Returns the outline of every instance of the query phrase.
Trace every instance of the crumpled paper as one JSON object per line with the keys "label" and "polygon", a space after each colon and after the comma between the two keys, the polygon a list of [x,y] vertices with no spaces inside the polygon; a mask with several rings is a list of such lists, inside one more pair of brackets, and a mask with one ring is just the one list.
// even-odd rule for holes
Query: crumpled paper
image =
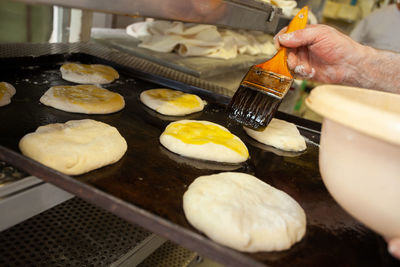
{"label": "crumpled paper", "polygon": [[129,25],[126,29],[127,34],[141,40],[139,47],[145,48],[159,52],[175,52],[182,56],[203,56],[215,58],[229,59],[234,58],[239,54],[257,55],[261,54],[272,55],[277,51],[273,44],[272,36],[258,32],[236,31],[225,29],[219,29],[213,25],[191,24],[179,22],[174,22],[148,19],[143,22],[139,22]]}

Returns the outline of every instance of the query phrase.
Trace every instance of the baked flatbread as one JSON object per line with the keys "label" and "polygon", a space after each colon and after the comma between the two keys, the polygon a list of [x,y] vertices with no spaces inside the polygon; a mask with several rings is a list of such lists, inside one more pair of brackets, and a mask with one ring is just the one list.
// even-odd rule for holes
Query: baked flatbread
{"label": "baked flatbread", "polygon": [[11,101],[12,96],[16,93],[16,90],[13,85],[10,84],[6,82],[0,82],[0,106],[4,106],[10,103]]}
{"label": "baked flatbread", "polygon": [[282,150],[289,151],[295,151],[293,152],[304,151],[306,148],[306,143],[304,137],[300,133],[295,124],[287,122],[286,121],[273,118],[266,128],[261,131],[254,130],[246,127],[244,129],[248,135],[257,141],[261,143],[275,147]]}
{"label": "baked flatbread", "polygon": [[38,127],[36,131],[26,135],[19,141],[19,148],[23,154],[47,166],[66,174],[73,175],[79,175],[90,171],[116,162],[123,156],[127,149],[127,144],[124,138],[120,134],[117,129],[107,124],[98,121],[87,119],[82,120],[72,120],[65,123],[56,123]]}
{"label": "baked flatbread", "polygon": [[40,98],[40,102],[46,105],[65,111],[70,112],[90,114],[106,114],[116,112],[124,108],[125,104],[124,99],[121,95],[95,85],[80,85],[72,86],[64,85],[62,86],[55,86],[46,91],[44,95]]}
{"label": "baked flatbread", "polygon": [[169,124],[161,135],[160,140],[161,144],[169,150],[180,155],[193,158],[211,161],[230,163],[238,163],[246,161],[248,159],[249,155],[247,148],[243,142],[236,136],[229,132],[229,130],[222,126],[208,121],[184,120],[180,120]]}
{"label": "baked flatbread", "polygon": [[111,67],[99,64],[86,64],[70,63],[66,63],[61,66],[60,71],[63,79],[72,82],[82,84],[106,84],[110,83],[119,78],[119,75],[117,71]]}
{"label": "baked flatbread", "polygon": [[190,94],[175,90],[159,88],[160,89],[154,89],[143,91],[140,95],[140,99],[143,104],[152,109],[163,115],[176,116],[181,116],[201,111],[204,107],[204,103],[202,99],[196,95]]}
{"label": "baked flatbread", "polygon": [[270,251],[276,251],[288,249],[305,235],[306,227],[306,219],[305,212],[297,202],[284,192],[277,189],[248,174],[233,172],[225,172],[217,174],[198,177],[188,188],[183,197],[183,207],[186,218],[193,226],[213,240],[223,245],[245,252]]}

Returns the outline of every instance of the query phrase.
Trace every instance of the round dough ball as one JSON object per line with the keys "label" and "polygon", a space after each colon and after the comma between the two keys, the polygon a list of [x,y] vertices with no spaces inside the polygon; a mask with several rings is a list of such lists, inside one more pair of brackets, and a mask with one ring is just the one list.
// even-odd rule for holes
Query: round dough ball
{"label": "round dough ball", "polygon": [[154,89],[143,91],[140,95],[140,99],[143,104],[152,109],[164,115],[175,116],[181,116],[197,112],[202,111],[204,107],[204,103],[202,99],[196,95],[192,94],[188,94],[180,91],[169,89],[164,89],[160,88],[158,89]]}
{"label": "round dough ball", "polygon": [[19,141],[19,148],[23,154],[47,166],[66,174],[73,175],[79,175],[104,166],[117,162],[125,153],[127,149],[127,144],[124,138],[120,134],[117,129],[107,124],[98,121],[87,119],[82,120],[72,120],[65,123],[56,123],[38,127],[36,131],[26,135]]}
{"label": "round dough ball", "polygon": [[85,84],[106,84],[110,83],[119,78],[119,75],[117,71],[111,67],[99,64],[85,64],[71,63],[67,63],[62,65],[60,69],[63,79],[71,82]]}
{"label": "round dough ball", "polygon": [[106,114],[116,112],[124,108],[125,104],[124,98],[120,94],[112,92],[106,89],[93,85],[80,85],[72,86],[65,85],[61,86],[55,86],[46,91],[44,95],[40,98],[40,102],[44,104],[55,108],[61,110],[69,112],[91,114]]}
{"label": "round dough ball", "polygon": [[246,252],[269,251],[276,251],[288,249],[295,243],[302,239],[306,230],[306,217],[304,211],[297,202],[284,192],[277,189],[248,174],[233,172],[224,172],[217,174],[199,177],[189,186],[183,197],[183,205],[185,216],[194,227],[216,242],[229,247]]}
{"label": "round dough ball", "polygon": [[193,158],[211,161],[230,163],[238,163],[246,161],[248,159],[249,155],[247,148],[243,142],[236,136],[229,132],[229,130],[222,126],[208,121],[184,120],[180,120],[169,124],[161,135],[160,140],[161,144],[169,150],[180,155]]}
{"label": "round dough ball", "polygon": [[0,106],[4,106],[10,103],[11,101],[12,96],[16,93],[16,90],[13,85],[10,84],[6,82],[0,82]]}
{"label": "round dough ball", "polygon": [[266,128],[261,131],[254,130],[246,127],[244,127],[245,132],[251,137],[257,141],[261,143],[275,147],[282,150],[298,152],[306,149],[306,143],[304,137],[300,133],[295,124],[287,122],[286,121],[273,118]]}

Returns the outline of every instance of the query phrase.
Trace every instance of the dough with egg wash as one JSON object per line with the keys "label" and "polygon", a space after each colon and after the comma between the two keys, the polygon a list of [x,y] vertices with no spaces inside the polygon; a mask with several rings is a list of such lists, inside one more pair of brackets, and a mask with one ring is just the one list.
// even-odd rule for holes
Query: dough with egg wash
{"label": "dough with egg wash", "polygon": [[4,106],[10,103],[11,101],[12,96],[16,93],[16,88],[15,90],[14,86],[9,83],[5,82],[0,82],[0,106]]}
{"label": "dough with egg wash", "polygon": [[169,150],[180,155],[192,158],[211,161],[229,163],[240,163],[245,161],[248,159],[249,155],[247,148],[243,142],[236,136],[232,134],[229,130],[222,126],[208,121],[186,120],[182,120],[170,123],[160,137],[160,143]]}
{"label": "dough with egg wash", "polygon": [[175,90],[162,88],[153,89],[144,91],[140,94],[140,99],[143,104],[159,113],[164,115],[175,116],[181,116],[197,112],[202,111],[204,107],[204,102],[201,98],[194,94],[190,94]]}
{"label": "dough with egg wash", "polygon": [[68,63],[64,63],[60,68],[61,73],[63,79],[72,82],[82,84],[106,84],[110,83],[119,78],[118,72],[113,68],[105,65],[97,64],[90,64]]}
{"label": "dough with egg wash", "polygon": [[75,86],[63,85],[61,86],[55,86],[46,91],[44,95],[40,98],[40,102],[48,106],[61,110],[69,112],[89,114],[107,114],[119,111],[124,108],[125,104],[124,98],[120,94],[112,92],[106,89],[93,85],[77,85]]}

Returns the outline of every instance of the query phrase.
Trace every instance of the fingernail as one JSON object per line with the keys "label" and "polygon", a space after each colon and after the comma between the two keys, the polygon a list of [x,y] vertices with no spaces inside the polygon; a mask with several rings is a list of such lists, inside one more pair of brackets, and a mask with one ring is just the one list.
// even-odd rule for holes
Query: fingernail
{"label": "fingernail", "polygon": [[391,242],[390,244],[389,242],[388,250],[390,254],[395,255],[398,257],[400,256],[400,243],[398,242]]}
{"label": "fingernail", "polygon": [[291,39],[293,35],[294,34],[290,33],[288,34],[283,34],[279,36],[279,40],[283,40],[283,41]]}
{"label": "fingernail", "polygon": [[283,34],[277,37],[279,38],[277,39],[281,40],[285,40],[288,38],[284,35],[286,34]]}

